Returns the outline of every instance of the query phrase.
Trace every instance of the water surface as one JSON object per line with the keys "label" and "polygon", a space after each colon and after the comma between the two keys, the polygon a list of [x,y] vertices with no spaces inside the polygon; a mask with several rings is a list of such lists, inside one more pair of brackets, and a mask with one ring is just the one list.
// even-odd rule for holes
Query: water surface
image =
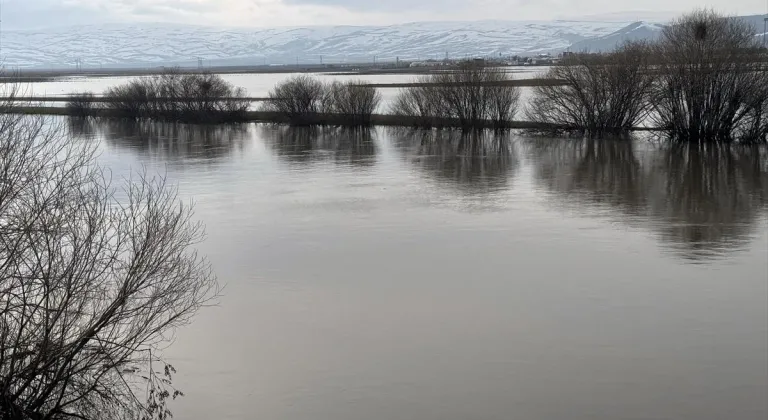
{"label": "water surface", "polygon": [[205,127],[165,124],[113,123],[72,127],[78,136],[101,142],[103,162],[118,174],[144,166],[169,173],[184,198],[195,198],[198,216],[208,226],[209,238],[202,246],[226,287],[218,307],[203,311],[166,352],[180,371],[176,382],[188,395],[175,405],[177,418],[190,419],[382,420],[549,419],[588,420],[645,419],[765,419],[768,415],[768,157],[765,149],[670,147],[647,141],[594,141],[527,138],[520,134],[463,136],[455,132],[392,130],[297,129],[260,125]]}

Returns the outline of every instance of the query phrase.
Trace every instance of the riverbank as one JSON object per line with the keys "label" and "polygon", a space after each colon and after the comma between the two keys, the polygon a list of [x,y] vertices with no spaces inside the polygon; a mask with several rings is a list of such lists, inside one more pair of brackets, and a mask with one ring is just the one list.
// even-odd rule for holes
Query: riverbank
{"label": "riverbank", "polygon": [[[385,114],[372,114],[370,120],[372,126],[405,127],[459,128],[463,126],[458,119],[438,118],[423,119],[425,118]],[[517,120],[504,123],[500,126],[491,120],[482,122],[476,129],[512,129],[550,131],[577,129],[569,126]],[[322,114],[318,113],[304,116],[300,125],[360,126],[351,122],[348,116],[336,114]],[[65,116],[78,117],[77,113],[65,107],[22,106],[9,109],[4,112],[9,113],[35,115]],[[296,122],[283,113],[263,111],[246,111],[242,117],[241,122],[271,123],[288,125]],[[123,118],[117,111],[106,109],[92,109],[92,116],[98,118]],[[656,131],[656,129],[647,127],[634,127],[629,131]]]}

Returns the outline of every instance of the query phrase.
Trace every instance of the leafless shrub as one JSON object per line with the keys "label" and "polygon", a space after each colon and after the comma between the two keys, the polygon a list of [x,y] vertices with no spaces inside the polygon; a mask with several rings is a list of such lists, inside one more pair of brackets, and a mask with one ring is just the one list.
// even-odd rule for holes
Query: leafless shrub
{"label": "leafless shrub", "polygon": [[[439,115],[439,111],[441,107],[437,94],[437,90],[431,87],[421,86],[415,86],[401,90],[394,100],[392,104],[390,112],[395,115],[401,116],[414,117],[418,126],[425,127],[429,127],[433,124],[433,120]],[[430,83],[430,76],[422,76],[416,80],[416,83]]]}
{"label": "leafless shrub", "polygon": [[546,77],[564,81],[564,85],[537,86],[533,90],[533,97],[526,113],[529,120],[543,124],[552,125],[554,129],[565,129],[577,131],[591,137],[600,137],[607,134],[614,135],[624,133],[631,128],[641,124],[648,114],[648,95],[652,81],[649,70],[647,45],[640,43],[626,43],[610,54],[575,54],[549,69]]}
{"label": "leafless shrub", "polygon": [[123,117],[136,119],[150,116],[150,101],[152,100],[151,85],[147,80],[137,78],[124,84],[107,89],[104,94],[105,102],[105,107],[116,112]]}
{"label": "leafless shrub", "polygon": [[659,60],[658,73],[651,100],[654,124],[675,140],[699,142],[765,141],[768,130],[768,74],[765,69],[766,52],[760,48],[752,26],[747,22],[733,18],[726,18],[708,10],[700,10],[679,18],[663,30],[661,39],[653,51]]}
{"label": "leafless shrub", "polygon": [[344,83],[340,82],[334,82],[329,85],[325,86],[325,92],[323,102],[323,112],[345,116],[348,123],[352,125],[369,125],[371,122],[371,117],[378,107],[381,101],[381,95],[374,87],[368,86],[358,81],[349,81]]}
{"label": "leafless shrub", "polygon": [[191,249],[203,236],[202,226],[192,221],[191,207],[179,203],[175,191],[162,180],[140,175],[127,181],[119,191],[110,186],[109,174],[94,163],[95,148],[91,143],[71,141],[42,117],[0,113],[0,415],[5,419],[163,419],[169,417],[167,402],[182,394],[171,386],[173,367],[162,362],[161,346],[171,338],[174,328],[188,322],[197,310],[217,294],[217,286],[208,263]]}
{"label": "leafless shrub", "polygon": [[105,94],[106,106],[128,118],[140,118],[144,117],[189,122],[226,122],[243,120],[250,105],[245,98],[246,94],[244,89],[233,86],[218,75],[209,73],[197,74],[183,74],[174,70],[162,74],[150,77],[135,79],[124,85],[109,89]]}
{"label": "leafless shrub", "polygon": [[72,116],[83,118],[93,116],[94,110],[96,108],[95,95],[91,92],[83,92],[71,94],[67,103],[66,106]]}
{"label": "leafless shrub", "polygon": [[266,111],[276,112],[288,116],[290,120],[293,124],[306,124],[311,116],[320,112],[322,108],[325,94],[325,88],[322,82],[308,75],[299,75],[278,84],[269,94],[269,100],[265,102],[262,109]]}
{"label": "leafless shrub", "polygon": [[456,120],[462,128],[477,128],[487,126],[489,120],[495,127],[503,128],[515,115],[520,95],[519,88],[508,84],[509,76],[505,73],[473,63],[464,63],[455,71],[436,73],[420,78],[417,82],[418,86],[403,89],[395,100],[391,110],[393,114],[414,117],[423,125],[433,125],[438,120]]}

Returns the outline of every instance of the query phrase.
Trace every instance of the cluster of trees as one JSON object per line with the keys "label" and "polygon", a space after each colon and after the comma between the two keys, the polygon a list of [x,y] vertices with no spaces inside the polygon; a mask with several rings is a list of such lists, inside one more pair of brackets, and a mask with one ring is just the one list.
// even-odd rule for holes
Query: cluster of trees
{"label": "cluster of trees", "polygon": [[510,79],[507,73],[475,63],[469,62],[463,64],[455,71],[436,73],[420,77],[415,86],[403,89],[395,99],[391,111],[395,115],[414,118],[418,125],[429,127],[451,120],[463,128],[484,128],[490,123],[496,128],[502,128],[512,120],[517,112],[520,95],[519,88],[507,83]]}
{"label": "cluster of trees", "polygon": [[358,81],[324,83],[313,77],[306,75],[299,75],[278,84],[269,94],[269,100],[264,103],[262,111],[273,112],[283,116],[290,123],[294,125],[303,125],[314,124],[324,121],[323,115],[331,114],[335,117],[335,121],[342,122],[346,125],[369,125],[373,114],[379,106],[382,98],[380,93],[375,88]]}
{"label": "cluster of trees", "polygon": [[190,122],[226,122],[243,121],[251,104],[246,98],[246,90],[234,86],[218,75],[209,73],[195,74],[185,74],[175,70],[158,75],[134,79],[122,85],[107,89],[102,98],[97,101],[94,95],[88,92],[73,95],[67,105],[71,114],[78,116],[87,116],[94,115],[96,109],[106,109],[113,115],[134,119],[145,118]]}
{"label": "cluster of trees", "polygon": [[575,54],[549,70],[549,77],[564,81],[564,86],[537,86],[526,116],[533,121],[579,130],[591,137],[622,133],[642,123],[661,131],[673,140],[697,142],[765,142],[768,131],[768,82],[767,53],[760,46],[753,27],[745,21],[723,17],[711,11],[701,10],[679,18],[664,29],[659,40],[651,43],[636,42],[626,44],[609,54]]}

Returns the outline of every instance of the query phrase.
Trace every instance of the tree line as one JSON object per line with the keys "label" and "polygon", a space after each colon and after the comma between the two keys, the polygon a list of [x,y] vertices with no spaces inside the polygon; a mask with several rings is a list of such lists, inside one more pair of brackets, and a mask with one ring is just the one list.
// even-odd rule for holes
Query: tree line
{"label": "tree line", "polygon": [[98,101],[92,91],[71,95],[67,104],[70,114],[79,117],[89,117],[97,114],[99,110],[106,110],[115,116],[132,119],[147,118],[186,122],[198,122],[215,123],[244,121],[250,105],[243,88],[236,87],[218,75],[210,73],[194,74],[183,73],[176,69],[172,69],[154,76],[133,79],[124,84],[107,89]]}
{"label": "tree line", "polygon": [[[562,60],[547,71],[544,79],[558,82],[537,84],[528,105],[520,106],[520,90],[506,72],[475,62],[463,62],[458,68],[421,76],[410,86],[401,89],[390,105],[388,112],[414,125],[423,127],[508,128],[518,115],[523,116],[539,130],[555,134],[576,132],[589,137],[597,137],[621,135],[640,127],[651,128],[676,141],[707,142],[765,142],[768,130],[768,56],[752,26],[744,21],[719,15],[709,10],[699,10],[677,19],[663,29],[658,40],[627,42],[608,53],[578,53],[565,55]],[[317,113],[343,113],[356,123],[367,124],[379,101],[374,87],[356,82],[327,85],[309,76],[298,76],[279,84],[271,93],[265,109],[282,114],[293,124],[312,123]],[[334,92],[344,92],[346,107],[332,107]]]}
{"label": "tree line", "polygon": [[[507,128],[521,115],[539,130],[554,133],[576,132],[591,137],[622,135],[638,127],[652,128],[677,141],[708,142],[766,142],[768,130],[768,56],[752,26],[744,21],[719,15],[711,10],[699,10],[678,18],[663,29],[658,40],[627,42],[608,53],[570,53],[547,71],[543,79],[557,82],[534,85],[529,103],[521,107],[521,92],[506,72],[475,62],[463,62],[458,68],[420,76],[413,85],[400,90],[386,111],[406,123],[422,127]],[[157,76],[136,79],[105,91],[102,106],[114,115],[132,118],[150,118],[192,122],[216,122],[245,121],[250,105],[243,91],[213,74],[187,74],[171,71]],[[327,124],[370,125],[374,113],[381,108],[382,97],[375,87],[359,81],[325,83],[315,77],[300,74],[280,83],[271,92],[260,110],[262,115],[295,125]],[[96,101],[91,93],[72,96],[68,106],[72,115],[93,115]]]}
{"label": "tree line", "polygon": [[768,79],[767,56],[753,27],[742,20],[724,17],[708,10],[700,10],[681,17],[663,29],[656,42],[628,42],[608,54],[573,54],[548,71],[548,76],[565,81],[563,86],[535,86],[533,99],[526,113],[529,119],[573,129],[592,137],[621,134],[643,123],[660,131],[672,140],[696,142],[765,142],[768,131]]}

